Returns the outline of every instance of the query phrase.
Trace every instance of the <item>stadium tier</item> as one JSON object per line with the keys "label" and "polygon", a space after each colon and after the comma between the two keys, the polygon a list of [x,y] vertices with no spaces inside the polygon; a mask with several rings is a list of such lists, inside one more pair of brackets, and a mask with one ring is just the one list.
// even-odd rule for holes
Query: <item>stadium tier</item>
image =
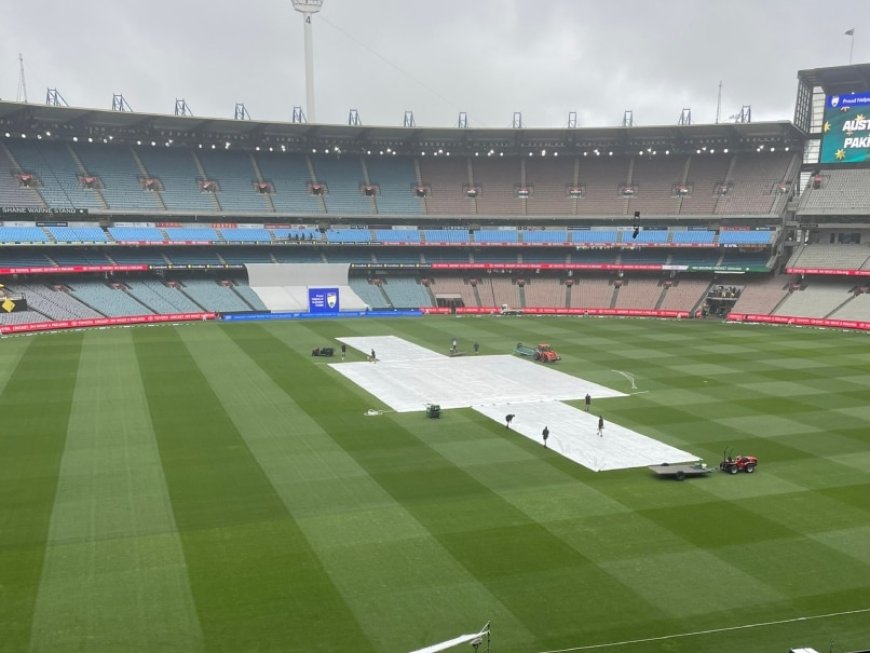
{"label": "stadium tier", "polygon": [[[745,308],[771,315],[863,315],[863,287],[835,275],[870,270],[861,233],[795,231],[789,217],[813,219],[861,211],[866,170],[823,167],[810,177],[801,166],[801,134],[785,122],[747,126],[634,130],[639,147],[619,131],[578,131],[572,144],[523,145],[537,138],[566,139],[562,132],[419,132],[420,142],[384,144],[396,135],[388,129],[306,131],[306,127],[261,126],[252,132],[262,143],[229,137],[208,145],[208,124],[192,144],[182,133],[130,136],[107,125],[98,138],[48,136],[0,139],[0,212],[0,267],[34,292],[36,305],[7,321],[27,321],[58,296],[101,316],[266,310],[268,303],[246,281],[248,265],[347,264],[349,282],[370,309],[509,306],[556,309],[667,310],[722,315]],[[741,275],[741,292],[727,300],[706,294],[724,282],[721,273]],[[825,283],[790,277],[781,285],[772,270],[822,271],[835,276]],[[286,130],[287,139],[268,143],[273,129]],[[60,319],[64,312],[53,307],[49,319]],[[43,120],[67,114],[51,109]],[[85,126],[100,115],[83,117]]]}

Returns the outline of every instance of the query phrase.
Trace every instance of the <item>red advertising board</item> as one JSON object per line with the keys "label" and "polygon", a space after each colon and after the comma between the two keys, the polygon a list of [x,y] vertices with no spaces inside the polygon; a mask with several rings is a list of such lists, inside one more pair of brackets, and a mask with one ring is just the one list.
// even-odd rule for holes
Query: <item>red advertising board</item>
{"label": "red advertising board", "polygon": [[74,266],[43,266],[21,267],[0,267],[0,275],[27,274],[53,274],[72,273],[95,272],[115,272],[148,271],[149,265],[76,265]]}
{"label": "red advertising board", "polygon": [[848,276],[870,276],[870,270],[838,269],[812,268],[787,268],[785,272],[789,274],[812,275],[825,275]]}
{"label": "red advertising board", "polygon": [[70,320],[60,320],[56,321],[0,326],[0,335],[67,329],[142,324],[213,320],[218,316],[214,313],[177,313],[178,314],[128,316],[111,318],[97,318]]}
{"label": "red advertising board", "polygon": [[[580,308],[531,308],[517,309],[518,312],[524,315],[543,315],[604,316],[637,317],[670,318],[687,318],[690,314],[686,311],[678,311],[643,309]],[[502,310],[498,307],[491,306],[489,307],[460,307],[455,309],[456,314],[470,315],[481,314],[499,314]],[[425,314],[451,314],[454,309],[448,308],[422,307],[421,311]]]}
{"label": "red advertising board", "polygon": [[864,330],[870,330],[870,322],[864,321],[827,319],[793,316],[758,314],[752,314],[732,313],[728,315],[727,320],[733,322],[746,322],[790,325]]}

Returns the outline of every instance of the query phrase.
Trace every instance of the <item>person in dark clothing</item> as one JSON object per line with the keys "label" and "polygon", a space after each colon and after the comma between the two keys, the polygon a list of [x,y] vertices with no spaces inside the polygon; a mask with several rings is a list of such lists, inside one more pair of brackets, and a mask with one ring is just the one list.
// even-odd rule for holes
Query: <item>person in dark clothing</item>
{"label": "person in dark clothing", "polygon": [[599,416],[598,427],[597,434],[602,437],[603,437],[604,422],[603,417],[604,416]]}
{"label": "person in dark clothing", "polygon": [[478,342],[474,342],[473,345],[473,349],[475,354],[477,354],[479,353],[479,349],[480,347]]}
{"label": "person in dark clothing", "polygon": [[585,396],[585,411],[589,413],[592,398],[591,398],[590,394],[587,393]]}
{"label": "person in dark clothing", "polygon": [[346,344],[344,343],[342,343],[341,348],[341,359],[343,360],[345,359],[346,351]]}
{"label": "person in dark clothing", "polygon": [[377,362],[375,350],[373,348],[371,351],[370,358],[371,362]]}
{"label": "person in dark clothing", "polygon": [[546,449],[547,447],[547,441],[549,437],[549,430],[547,426],[545,426],[542,432],[543,442],[543,443]]}
{"label": "person in dark clothing", "polygon": [[505,423],[506,428],[510,428],[510,425],[515,416],[514,414],[507,414],[505,418],[506,425]]}

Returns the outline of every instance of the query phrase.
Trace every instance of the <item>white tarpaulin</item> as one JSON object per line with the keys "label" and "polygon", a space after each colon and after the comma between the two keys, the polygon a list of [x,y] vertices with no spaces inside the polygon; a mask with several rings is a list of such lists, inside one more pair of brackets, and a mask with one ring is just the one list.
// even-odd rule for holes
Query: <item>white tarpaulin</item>
{"label": "white tarpaulin", "polygon": [[510,428],[519,434],[542,443],[542,430],[546,426],[550,433],[548,444],[553,451],[594,471],[600,471],[698,460],[696,456],[605,420],[603,436],[597,436],[598,412],[589,413],[560,402],[567,400],[582,400],[588,393],[593,399],[627,396],[622,393],[577,377],[562,373],[553,367],[508,355],[451,357],[442,355],[394,336],[349,337],[337,339],[369,356],[374,349],[377,362],[332,363],[331,367],[398,412],[424,411],[429,404],[437,404],[443,409],[470,407],[504,425],[507,413],[516,415]]}

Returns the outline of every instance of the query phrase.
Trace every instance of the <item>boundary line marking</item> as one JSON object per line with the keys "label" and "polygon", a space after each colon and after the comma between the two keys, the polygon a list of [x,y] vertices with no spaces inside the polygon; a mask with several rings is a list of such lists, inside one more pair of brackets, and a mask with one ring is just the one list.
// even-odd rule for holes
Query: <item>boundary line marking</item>
{"label": "boundary line marking", "polygon": [[566,653],[576,651],[590,650],[641,643],[660,641],[733,631],[761,627],[822,619],[833,617],[857,614],[870,612],[870,608],[863,608],[854,610],[793,618],[781,620],[741,625],[683,633],[662,636],[589,645],[544,651],[539,653]]}

